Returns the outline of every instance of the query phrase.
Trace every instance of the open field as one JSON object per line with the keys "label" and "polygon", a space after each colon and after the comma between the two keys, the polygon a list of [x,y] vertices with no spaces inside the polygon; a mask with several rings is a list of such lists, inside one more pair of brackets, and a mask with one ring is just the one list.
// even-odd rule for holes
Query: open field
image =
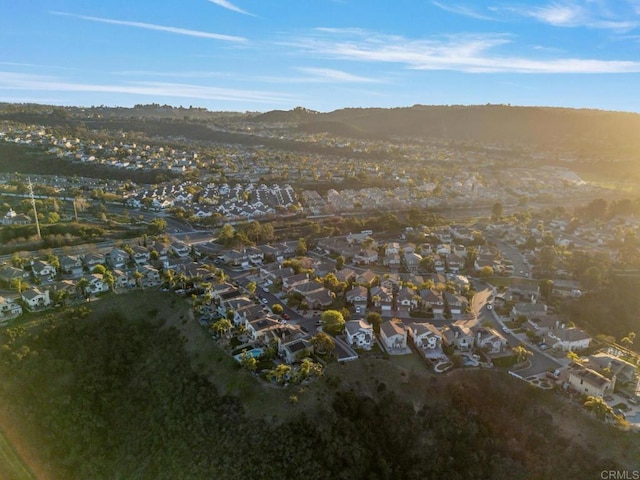
{"label": "open field", "polygon": [[2,431],[0,429],[0,479],[15,480],[31,480],[36,478],[35,476],[20,457]]}

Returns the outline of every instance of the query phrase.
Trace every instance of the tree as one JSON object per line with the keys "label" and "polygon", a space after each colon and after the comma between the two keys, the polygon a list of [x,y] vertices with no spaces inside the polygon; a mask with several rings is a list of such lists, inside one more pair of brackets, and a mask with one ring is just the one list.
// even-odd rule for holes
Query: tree
{"label": "tree", "polygon": [[255,294],[256,290],[257,287],[256,282],[252,281],[248,283],[246,287],[247,291],[252,295]]}
{"label": "tree", "polygon": [[378,334],[380,333],[380,328],[382,321],[382,317],[379,313],[375,312],[369,312],[366,317],[366,321],[372,326],[375,333]]}
{"label": "tree", "polygon": [[240,358],[240,362],[242,366],[251,372],[255,372],[257,365],[257,359],[253,355],[249,355],[245,349],[241,354]]}
{"label": "tree", "polygon": [[302,256],[306,255],[307,251],[307,245],[305,239],[301,238],[299,238],[297,246],[295,252],[296,256]]}
{"label": "tree", "polygon": [[280,304],[273,304],[271,307],[272,312],[277,315],[281,315],[284,311],[284,309],[282,305]]}
{"label": "tree", "polygon": [[525,348],[524,345],[517,345],[519,346],[513,348],[512,350],[516,358],[516,362],[519,363],[523,362],[529,357],[533,356],[533,353]]}
{"label": "tree", "polygon": [[345,264],[345,258],[341,255],[336,258],[336,269],[339,271],[343,269]]}
{"label": "tree", "polygon": [[271,380],[275,380],[279,384],[283,384],[287,375],[291,372],[291,366],[284,364],[280,364],[269,372],[266,377]]}
{"label": "tree", "polygon": [[323,332],[319,332],[311,338],[311,342],[313,346],[316,353],[323,354],[331,354],[335,349],[335,343],[334,339],[330,336]]}
{"label": "tree", "polygon": [[29,283],[25,281],[21,278],[15,278],[11,280],[10,286],[21,294],[24,291],[29,288]]}
{"label": "tree", "polygon": [[215,334],[218,337],[227,332],[231,330],[233,324],[226,318],[221,318],[212,324],[211,328]]}
{"label": "tree", "polygon": [[572,363],[580,363],[580,357],[577,353],[573,351],[569,351],[566,356],[570,361]]}
{"label": "tree", "polygon": [[583,406],[601,420],[606,418],[608,415],[615,416],[612,408],[606,403],[602,397],[598,396],[588,396]]}
{"label": "tree", "polygon": [[133,272],[133,277],[135,280],[137,286],[142,287],[142,283],[141,281],[143,277],[143,274],[137,270]]}
{"label": "tree", "polygon": [[503,213],[503,204],[500,202],[496,202],[492,207],[492,219],[497,220],[498,220],[502,217]]}
{"label": "tree", "polygon": [[621,339],[620,342],[624,347],[630,348],[633,344],[636,336],[635,332],[629,332],[629,334]]}
{"label": "tree", "polygon": [[340,334],[343,330],[345,325],[345,321],[342,313],[336,310],[325,310],[321,316],[321,320],[324,332],[335,335]]}
{"label": "tree", "polygon": [[149,223],[147,230],[149,235],[157,235],[162,233],[166,230],[167,224],[165,220],[160,218],[156,218]]}
{"label": "tree", "polygon": [[104,265],[98,264],[100,265],[97,265],[93,268],[92,273],[103,275],[104,275],[106,271],[106,267]]}

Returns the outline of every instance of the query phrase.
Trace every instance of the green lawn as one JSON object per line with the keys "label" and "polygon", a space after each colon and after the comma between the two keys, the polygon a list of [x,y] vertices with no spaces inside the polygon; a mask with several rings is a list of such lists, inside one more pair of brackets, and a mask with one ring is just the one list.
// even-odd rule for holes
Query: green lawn
{"label": "green lawn", "polygon": [[2,431],[0,431],[0,478],[4,479],[19,480],[27,479],[31,480],[36,478],[29,468],[24,463],[12,446]]}

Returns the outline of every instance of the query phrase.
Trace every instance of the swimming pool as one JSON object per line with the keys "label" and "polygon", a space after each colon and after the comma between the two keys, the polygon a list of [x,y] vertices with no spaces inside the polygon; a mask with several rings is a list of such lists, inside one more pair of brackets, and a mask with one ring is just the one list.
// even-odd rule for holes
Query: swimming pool
{"label": "swimming pool", "polygon": [[[260,357],[264,352],[264,348],[254,348],[246,351],[246,354],[251,357],[256,358]],[[243,353],[241,353],[234,356],[234,357],[237,361],[241,361]]]}

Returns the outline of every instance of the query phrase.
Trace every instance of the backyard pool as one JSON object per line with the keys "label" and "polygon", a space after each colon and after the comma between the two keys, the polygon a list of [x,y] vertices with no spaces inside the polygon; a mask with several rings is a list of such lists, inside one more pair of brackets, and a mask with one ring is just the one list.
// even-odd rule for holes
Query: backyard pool
{"label": "backyard pool", "polygon": [[[251,357],[256,358],[260,357],[264,352],[264,348],[254,348],[246,351],[246,354]],[[238,354],[233,357],[238,361],[241,361],[242,355],[242,353]]]}

